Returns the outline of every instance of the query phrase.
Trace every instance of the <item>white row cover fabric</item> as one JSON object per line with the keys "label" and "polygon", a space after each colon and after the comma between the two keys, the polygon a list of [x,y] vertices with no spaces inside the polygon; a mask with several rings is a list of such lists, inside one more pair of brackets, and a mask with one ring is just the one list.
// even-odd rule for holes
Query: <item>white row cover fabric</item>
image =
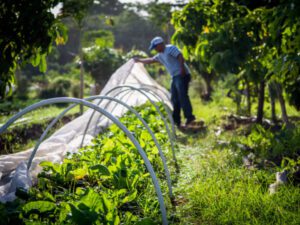
{"label": "white row cover fabric", "polygon": [[[94,110],[89,109],[81,116],[65,125],[57,131],[50,137],[41,144],[35,156],[28,174],[26,164],[33,149],[31,149],[18,153],[0,156],[0,202],[12,201],[15,197],[14,194],[17,187],[28,188],[34,183],[37,175],[40,171],[39,163],[43,161],[61,162],[67,152],[75,152],[79,149],[86,126]],[[161,86],[153,79],[149,75],[142,64],[130,60],[123,65],[112,75],[100,94],[103,95],[113,88],[122,85],[130,85],[138,88],[149,87],[171,108],[169,92]],[[102,116],[99,118],[99,113],[95,113],[91,122],[84,140],[83,146],[89,144],[93,138],[111,123],[106,117]],[[122,92],[117,98],[132,106],[137,106],[146,102],[148,98],[136,91]],[[128,109],[114,102],[109,102],[105,100],[101,102],[100,107],[104,108],[109,112],[118,117],[124,114]],[[119,89],[110,94],[110,96],[116,95],[123,89]],[[158,99],[150,95],[152,101],[158,101]],[[99,100],[93,102],[98,105]]]}

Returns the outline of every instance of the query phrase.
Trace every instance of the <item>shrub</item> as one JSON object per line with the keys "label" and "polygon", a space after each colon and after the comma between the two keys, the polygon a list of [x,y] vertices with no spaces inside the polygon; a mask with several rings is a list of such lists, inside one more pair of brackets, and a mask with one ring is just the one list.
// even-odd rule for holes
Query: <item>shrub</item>
{"label": "shrub", "polygon": [[124,61],[120,53],[117,51],[113,49],[101,47],[94,46],[89,48],[84,49],[84,67],[87,72],[89,72],[95,81],[97,83],[101,86],[99,87],[104,87],[107,81],[115,70],[119,68],[123,63]]}
{"label": "shrub", "polygon": [[59,97],[68,96],[69,91],[71,86],[71,82],[70,80],[63,77],[56,77],[49,85],[46,89],[41,90],[40,94],[39,92],[39,97],[42,98],[48,98]]}
{"label": "shrub", "polygon": [[270,129],[266,129],[259,125],[256,125],[249,136],[242,140],[243,144],[248,145],[254,152],[254,154],[261,158],[272,160],[279,163],[283,157],[291,157],[293,158],[300,154],[300,127],[290,128],[284,127],[280,130],[276,132],[272,132]]}

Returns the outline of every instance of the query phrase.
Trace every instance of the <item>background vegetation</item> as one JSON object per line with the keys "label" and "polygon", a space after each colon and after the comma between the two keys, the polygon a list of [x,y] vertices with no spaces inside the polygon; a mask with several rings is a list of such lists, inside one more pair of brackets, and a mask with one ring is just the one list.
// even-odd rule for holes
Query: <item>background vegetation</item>
{"label": "background vegetation", "polygon": [[[118,1],[103,0],[95,2],[88,0],[52,0],[32,2],[28,1],[7,1],[0,3],[0,48],[1,52],[0,61],[0,124],[5,123],[10,116],[19,110],[42,99],[60,96],[82,97],[98,93],[115,70],[126,61],[136,55],[144,57],[150,56],[155,53],[148,51],[149,41],[155,36],[162,36],[166,41],[178,45],[192,70],[193,81],[190,85],[190,93],[196,117],[205,121],[206,129],[199,133],[178,133],[180,174],[174,185],[176,196],[174,215],[168,215],[173,224],[300,224],[300,206],[299,186],[300,178],[300,131],[299,127],[300,91],[300,3],[296,0],[195,0],[187,2],[163,3],[154,0],[148,4],[124,4]],[[8,134],[1,135],[1,154],[9,152],[13,142],[16,150],[22,150],[35,143],[19,141],[14,134],[26,137],[44,126],[40,121],[47,121],[63,108],[59,106],[45,109],[25,118],[22,126],[12,127]],[[162,66],[147,66],[148,72],[168,89],[171,80]],[[158,213],[150,196],[145,195],[145,206],[155,210],[145,211],[145,215],[155,221]],[[50,9],[59,4],[63,7],[57,15],[52,14]],[[80,193],[84,196],[94,195],[94,192]],[[76,108],[70,116],[79,112]],[[128,214],[119,217],[130,218]],[[136,222],[139,218],[131,217]],[[80,207],[76,204],[74,210]],[[116,220],[117,214],[113,211]]]}

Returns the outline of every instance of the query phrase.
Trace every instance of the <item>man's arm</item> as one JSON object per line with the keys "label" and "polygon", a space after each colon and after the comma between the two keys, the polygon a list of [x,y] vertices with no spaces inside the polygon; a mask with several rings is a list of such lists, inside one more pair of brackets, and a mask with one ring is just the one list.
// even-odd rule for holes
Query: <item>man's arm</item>
{"label": "man's arm", "polygon": [[158,62],[158,61],[152,58],[134,58],[134,59],[135,62],[139,62],[145,64],[150,64]]}

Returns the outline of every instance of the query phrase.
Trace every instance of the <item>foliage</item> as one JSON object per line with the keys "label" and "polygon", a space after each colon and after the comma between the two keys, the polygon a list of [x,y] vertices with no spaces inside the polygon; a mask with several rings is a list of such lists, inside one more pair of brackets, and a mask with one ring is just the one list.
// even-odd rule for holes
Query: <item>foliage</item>
{"label": "foliage", "polygon": [[94,2],[94,6],[89,9],[89,14],[93,14],[100,15],[98,14],[113,15],[119,15],[124,8],[124,5],[118,0],[102,0],[98,2]]}
{"label": "foliage", "polygon": [[68,96],[68,93],[71,86],[71,82],[70,79],[63,77],[58,77],[51,81],[51,82],[48,87],[41,90],[39,94],[39,98],[45,99],[49,98],[58,97],[63,97]]}
{"label": "foliage", "polygon": [[[1,115],[4,115],[16,112],[23,108],[24,108],[29,105],[34,103],[37,102],[37,99],[29,100],[26,101],[18,99],[10,98],[9,98],[4,101],[0,101],[0,111]],[[0,121],[3,122],[3,120]]]}
{"label": "foliage", "polygon": [[285,157],[289,157],[294,158],[300,154],[300,127],[290,128],[284,127],[280,130],[276,132],[266,129],[259,125],[256,125],[252,130],[250,135],[246,137],[241,139],[241,143],[246,145],[250,147],[255,155],[263,160],[266,159],[274,161],[278,163]]}
{"label": "foliage", "polygon": [[241,167],[237,155],[233,152],[227,149],[219,150],[213,150],[209,149],[208,151],[194,147],[193,152],[200,153],[188,167],[188,179],[184,181],[181,185],[188,188],[186,189],[180,188],[184,197],[190,200],[180,206],[181,210],[182,224],[194,224],[192,223],[210,224],[280,224],[284,223],[289,224],[298,224],[299,220],[299,209],[298,205],[300,200],[299,187],[295,187],[291,185],[282,186],[275,195],[268,194],[268,185],[274,181],[275,176],[268,171],[264,170],[255,170],[251,171]]}
{"label": "foliage", "polygon": [[9,86],[11,88],[14,82],[14,74],[18,64],[30,62],[34,66],[39,66],[41,71],[46,71],[46,56],[51,50],[53,42],[60,44],[65,42],[67,37],[65,28],[54,16],[50,11],[50,9],[56,6],[60,1],[59,0],[39,1],[32,3],[32,1],[1,1],[0,18],[0,22],[1,26],[0,31],[0,50],[1,54],[0,61],[1,66],[0,71],[0,98],[3,98],[6,94],[6,87]]}
{"label": "foliage", "polygon": [[169,40],[170,37],[169,36],[173,31],[172,27],[170,23],[172,15],[172,5],[169,3],[159,3],[159,1],[157,0],[154,1],[149,3],[144,7],[146,8],[145,10],[149,13],[149,17],[151,21],[163,30],[166,34]]}
{"label": "foliage", "polygon": [[293,159],[288,157],[284,157],[281,163],[282,172],[283,171],[288,171],[288,174],[289,180],[297,184],[300,180],[299,174],[300,162],[300,156],[299,156],[295,159]]}
{"label": "foliage", "polygon": [[140,57],[145,58],[149,56],[143,51],[137,50],[138,49],[133,49],[127,53],[124,57],[125,60],[129,60],[135,57]]}
{"label": "foliage", "polygon": [[74,18],[74,19],[80,28],[83,24],[83,20],[86,16],[88,12],[89,9],[93,3],[93,0],[64,0],[63,5],[62,11],[62,15],[66,17],[68,16]]}
{"label": "foliage", "polygon": [[90,47],[94,45],[101,47],[112,48],[114,44],[114,37],[112,33],[112,32],[104,30],[99,30],[97,31],[89,31],[85,32],[83,37],[82,44],[83,47]]}
{"label": "foliage", "polygon": [[[13,210],[8,217],[9,223],[19,213],[19,222],[42,222],[50,224],[64,223],[81,224],[155,224],[159,223],[159,208],[151,180],[141,157],[131,142],[126,136],[116,125],[112,125],[105,133],[93,140],[93,144],[82,149],[77,153],[69,154],[62,164],[47,162],[40,163],[44,170],[39,174],[38,185],[30,190],[26,197],[27,201],[23,203],[19,202],[18,210]],[[162,163],[154,143],[149,134],[134,115],[126,114],[121,120],[139,141],[142,146],[159,177],[164,179]],[[157,138],[166,151],[169,146],[164,128],[164,123],[158,119],[155,109],[150,103],[137,108],[150,125],[152,130],[157,133]],[[0,213],[7,215],[9,210],[1,205]]]}
{"label": "foliage", "polygon": [[[6,132],[2,133],[0,136],[0,155],[16,153],[22,151],[27,150],[35,145],[37,141],[45,129],[58,114],[61,113],[61,103],[60,106],[53,106],[41,108],[25,115],[8,128]],[[77,112],[78,110],[75,106],[75,108],[69,111],[59,122],[55,124],[54,128],[50,130],[49,135],[56,130],[77,117],[78,116]],[[10,116],[0,116],[0,127],[13,115],[13,111]],[[26,105],[19,109],[13,109],[18,111],[26,106],[30,103],[22,101]],[[31,102],[32,104],[36,102]]]}
{"label": "foliage", "polygon": [[106,47],[94,46],[91,47],[87,48],[84,49],[84,57],[83,55],[84,62],[84,66],[85,70],[91,74],[96,83],[97,83],[101,86],[99,87],[104,87],[104,86],[109,78],[116,69],[120,67],[123,63],[123,59],[121,55],[117,50]]}
{"label": "foliage", "polygon": [[146,18],[141,16],[136,12],[132,10],[124,10],[119,16],[114,19],[115,25],[109,28],[114,33],[115,39],[115,47],[123,49],[125,51],[129,51],[133,48],[142,50],[147,51],[151,40],[153,36],[158,35],[165,36],[163,31]]}
{"label": "foliage", "polygon": [[[296,90],[299,73],[299,56],[297,55],[299,51],[299,28],[300,24],[299,9],[299,2],[294,0],[286,1],[263,1],[259,3],[254,3],[251,1],[196,0],[187,4],[184,8],[173,13],[172,21],[175,27],[174,41],[183,45],[183,53],[185,57],[189,57],[195,67],[204,78],[209,86],[211,81],[218,77],[222,78],[224,75],[233,76],[238,80],[245,80],[249,88],[251,83],[260,84],[259,97],[263,96],[265,81],[272,79],[282,84],[287,88],[291,101],[297,107],[298,103],[297,96],[298,91]],[[260,101],[260,107],[258,107],[258,118],[262,113],[263,101]]]}
{"label": "foliage", "polygon": [[[178,139],[181,143],[178,155],[181,170],[178,183],[174,188],[177,206],[177,215],[180,219],[180,224],[279,224],[298,224],[300,220],[299,207],[300,198],[299,191],[299,179],[294,184],[288,180],[287,184],[280,186],[274,195],[270,195],[268,188],[270,184],[275,183],[275,173],[284,169],[294,172],[298,170],[299,159],[293,151],[299,150],[299,128],[292,130],[285,129],[277,132],[263,129],[269,134],[262,134],[263,138],[259,139],[260,134],[256,135],[257,140],[251,149],[246,147],[246,141],[240,148],[236,148],[237,143],[241,144],[241,140],[247,140],[248,131],[247,126],[242,126],[240,130],[225,131],[220,127],[226,115],[230,115],[233,111],[233,105],[226,95],[226,91],[219,85],[213,95],[213,102],[202,102],[197,98],[192,99],[195,114],[197,118],[204,118],[209,131],[203,134],[185,135],[178,133]],[[269,158],[266,160],[259,155],[260,146],[269,145],[270,141],[273,148],[277,146],[285,157],[288,153],[291,157],[280,165],[280,159],[277,165],[271,161],[270,155],[273,151],[267,152]],[[242,157],[249,154],[249,150],[255,152],[255,166],[249,169],[244,166]],[[268,163],[265,167],[256,164],[257,162]]]}

